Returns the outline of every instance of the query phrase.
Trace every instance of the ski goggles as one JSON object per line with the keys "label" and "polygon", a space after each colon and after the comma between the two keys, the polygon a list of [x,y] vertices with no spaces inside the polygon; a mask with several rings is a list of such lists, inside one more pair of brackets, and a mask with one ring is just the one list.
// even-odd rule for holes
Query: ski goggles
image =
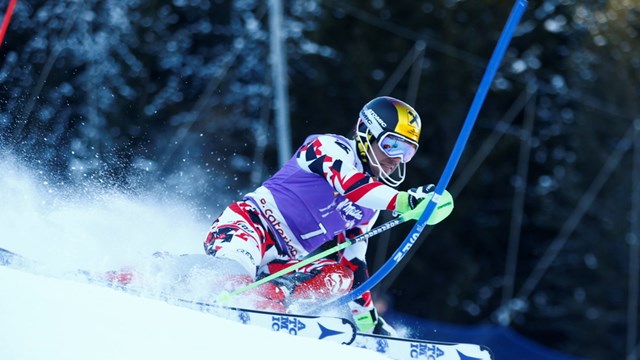
{"label": "ski goggles", "polygon": [[405,138],[392,133],[386,133],[379,139],[378,144],[379,147],[386,156],[391,157],[399,157],[403,163],[407,163],[412,159],[416,152],[418,147],[418,144]]}

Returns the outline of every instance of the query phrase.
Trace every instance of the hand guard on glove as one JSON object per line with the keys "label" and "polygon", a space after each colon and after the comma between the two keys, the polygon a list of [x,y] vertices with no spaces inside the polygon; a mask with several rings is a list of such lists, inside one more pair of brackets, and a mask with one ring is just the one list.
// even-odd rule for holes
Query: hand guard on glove
{"label": "hand guard on glove", "polygon": [[[429,201],[434,194],[435,186],[432,184],[416,187],[406,192],[400,191],[397,196],[395,212],[401,215],[407,219],[418,220],[424,211]],[[454,205],[452,196],[449,192],[445,190],[440,198],[437,206],[430,217],[427,222],[428,225],[434,225],[438,223],[448,216],[453,210]]]}
{"label": "hand guard on glove", "polygon": [[389,325],[382,317],[378,315],[376,308],[372,306],[368,307],[364,307],[351,302],[350,306],[354,320],[359,332],[390,336],[397,336],[397,333],[394,328]]}

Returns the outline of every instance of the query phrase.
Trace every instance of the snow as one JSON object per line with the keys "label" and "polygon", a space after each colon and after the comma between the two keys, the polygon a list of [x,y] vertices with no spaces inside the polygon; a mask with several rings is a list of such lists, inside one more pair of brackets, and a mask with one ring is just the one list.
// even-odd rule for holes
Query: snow
{"label": "snow", "polygon": [[275,359],[387,359],[381,355],[371,351],[319,340],[292,336],[234,322],[203,313],[171,305],[161,301],[138,297],[99,286],[39,276],[0,266],[0,359],[44,359],[48,360],[101,359],[258,359],[262,360]]}
{"label": "snow", "polygon": [[[147,359],[332,359],[380,359],[387,358],[371,351],[308,338],[296,337],[234,322],[153,299],[139,297],[99,286],[65,279],[40,276],[0,267],[0,360]],[[201,254],[203,240],[214,214],[201,215],[193,205],[171,199],[160,193],[130,194],[94,185],[75,186],[66,184],[54,187],[42,173],[32,170],[7,156],[0,158],[0,240],[0,246],[38,261],[52,274],[62,274],[66,270],[81,268],[96,271],[117,269],[121,266],[144,266],[154,251],[167,251],[174,254]]]}
{"label": "snow", "polygon": [[164,251],[176,254],[190,253],[203,254],[203,242],[213,217],[218,214],[205,214],[194,206],[159,192],[133,193],[112,189],[95,184],[54,184],[46,178],[46,174],[41,174],[10,158],[0,158],[0,220],[0,245],[10,250],[52,266],[59,266],[68,269],[81,268],[91,270],[110,270],[133,265],[157,251]]}

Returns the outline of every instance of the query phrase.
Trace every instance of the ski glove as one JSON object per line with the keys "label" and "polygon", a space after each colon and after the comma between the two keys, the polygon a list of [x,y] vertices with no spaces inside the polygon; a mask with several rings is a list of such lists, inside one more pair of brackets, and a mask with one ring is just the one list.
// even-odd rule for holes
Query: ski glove
{"label": "ski glove", "polygon": [[[394,212],[399,214],[407,219],[418,220],[424,211],[430,200],[433,195],[435,185],[427,185],[411,189],[407,192],[399,191],[396,203],[396,208]],[[451,194],[445,190],[441,196],[437,206],[426,223],[429,225],[434,225],[440,222],[448,216],[453,211],[454,203]]]}
{"label": "ski glove", "polygon": [[379,316],[375,307],[369,309],[359,306],[355,306],[359,309],[352,309],[352,314],[359,332],[390,336],[397,336],[397,333],[394,328],[389,325],[381,316]]}

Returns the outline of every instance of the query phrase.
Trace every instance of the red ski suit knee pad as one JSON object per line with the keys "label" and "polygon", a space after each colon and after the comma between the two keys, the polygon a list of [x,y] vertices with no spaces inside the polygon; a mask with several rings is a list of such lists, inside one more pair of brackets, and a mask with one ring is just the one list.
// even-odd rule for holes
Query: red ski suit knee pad
{"label": "red ski suit knee pad", "polygon": [[354,276],[352,271],[348,268],[337,263],[332,263],[315,269],[310,273],[311,277],[304,281],[296,285],[291,295],[294,298],[309,299],[307,298],[326,299],[332,298],[346,294],[350,291],[354,281]]}

